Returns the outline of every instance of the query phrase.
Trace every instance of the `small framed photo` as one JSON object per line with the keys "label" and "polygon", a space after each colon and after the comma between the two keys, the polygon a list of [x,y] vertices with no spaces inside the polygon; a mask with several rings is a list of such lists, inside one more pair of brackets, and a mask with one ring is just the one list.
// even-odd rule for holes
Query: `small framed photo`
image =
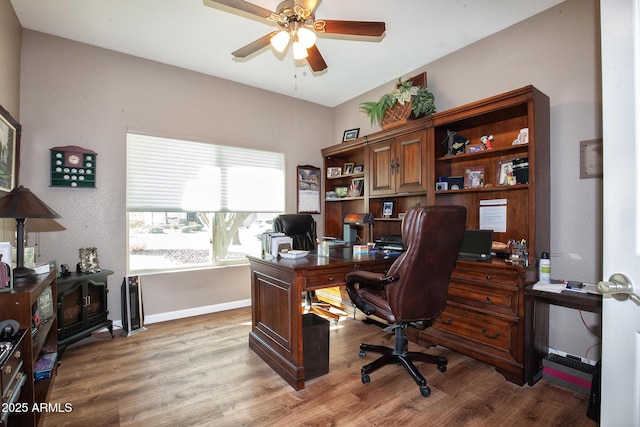
{"label": "small framed photo", "polygon": [[465,170],[465,188],[479,188],[484,187],[484,167],[470,167]]}
{"label": "small framed photo", "polygon": [[348,162],[350,163],[345,163],[344,168],[344,175],[348,175],[353,173],[355,171],[353,171],[355,164],[356,163]]}
{"label": "small framed photo", "polygon": [[362,195],[362,191],[364,187],[364,179],[360,178],[355,178],[357,179],[353,179],[351,184],[348,190],[348,197],[359,197]]}
{"label": "small framed photo", "polygon": [[345,142],[357,139],[359,135],[359,132],[360,128],[354,128],[356,129],[345,130],[343,134],[343,138],[342,142]]}
{"label": "small framed photo", "polygon": [[470,144],[465,147],[465,152],[468,153],[473,153],[481,151],[483,151],[485,148],[483,144]]}
{"label": "small framed photo", "polygon": [[12,263],[12,245],[8,242],[0,242],[0,292],[9,291],[13,290]]}
{"label": "small framed photo", "polygon": [[383,202],[383,208],[382,213],[383,217],[388,218],[392,216],[393,214],[393,202]]}
{"label": "small framed photo", "polygon": [[513,159],[509,159],[507,160],[500,160],[498,163],[497,185],[516,185],[516,179],[513,172]]}
{"label": "small framed photo", "polygon": [[327,178],[333,178],[340,177],[342,172],[342,168],[340,167],[328,167],[327,170]]}
{"label": "small framed photo", "polygon": [[353,167],[353,173],[362,173],[363,171],[363,165],[357,165]]}
{"label": "small framed photo", "polygon": [[[15,187],[18,175],[21,129],[21,125],[11,116],[9,112],[0,105],[0,143],[1,147],[0,170],[0,191],[9,192]],[[4,260],[10,264],[10,260]]]}

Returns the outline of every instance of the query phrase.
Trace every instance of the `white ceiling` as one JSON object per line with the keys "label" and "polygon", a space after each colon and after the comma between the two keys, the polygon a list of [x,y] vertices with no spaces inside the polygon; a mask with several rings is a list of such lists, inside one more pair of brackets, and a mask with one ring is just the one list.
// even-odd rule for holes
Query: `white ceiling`
{"label": "white ceiling", "polygon": [[[21,24],[25,28],[195,71],[332,107],[399,77],[407,77],[410,72],[439,58],[562,2],[564,0],[393,0],[322,0],[316,10],[316,19],[382,21],[386,22],[386,34],[376,41],[349,40],[332,36],[320,36],[316,44],[329,67],[321,73],[314,74],[305,62],[295,65],[289,48],[286,54],[278,56],[270,46],[244,60],[235,60],[230,53],[276,29],[275,24],[225,7],[213,8],[204,6],[201,0],[10,0]],[[281,0],[252,0],[255,5],[274,11]]]}

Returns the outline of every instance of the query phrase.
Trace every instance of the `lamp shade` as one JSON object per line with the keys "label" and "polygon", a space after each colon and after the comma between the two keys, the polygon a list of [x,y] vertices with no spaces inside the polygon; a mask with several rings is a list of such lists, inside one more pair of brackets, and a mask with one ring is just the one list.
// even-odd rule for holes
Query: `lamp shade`
{"label": "lamp shade", "polygon": [[280,53],[284,51],[289,42],[290,37],[288,32],[283,30],[279,32],[270,39],[271,45]]}
{"label": "lamp shade", "polygon": [[58,214],[28,189],[21,186],[15,188],[0,200],[0,218],[60,218],[60,215]]}
{"label": "lamp shade", "polygon": [[20,186],[15,188],[0,200],[0,218],[16,218],[16,267],[13,271],[13,282],[29,281],[37,276],[34,270],[24,266],[24,226],[26,218],[58,218],[61,216],[52,209],[31,192],[29,189]]}

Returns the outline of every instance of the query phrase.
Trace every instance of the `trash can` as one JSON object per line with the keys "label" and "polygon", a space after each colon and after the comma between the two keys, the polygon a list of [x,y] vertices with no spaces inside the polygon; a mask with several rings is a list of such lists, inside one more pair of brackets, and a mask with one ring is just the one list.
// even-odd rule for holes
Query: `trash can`
{"label": "trash can", "polygon": [[328,373],[329,369],[329,321],[313,313],[309,313],[302,316],[303,336],[303,352],[305,375],[305,380],[309,380]]}

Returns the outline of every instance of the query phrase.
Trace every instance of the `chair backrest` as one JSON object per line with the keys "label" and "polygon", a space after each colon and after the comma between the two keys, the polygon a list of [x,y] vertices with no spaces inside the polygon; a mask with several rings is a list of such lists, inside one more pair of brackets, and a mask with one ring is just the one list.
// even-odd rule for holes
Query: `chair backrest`
{"label": "chair backrest", "polygon": [[443,310],[446,304],[450,276],[456,264],[458,253],[466,227],[466,208],[459,206],[418,206],[407,211],[402,224],[402,235],[406,250],[392,265],[388,272],[388,276],[398,276],[399,280],[387,285],[387,300],[397,322],[406,322],[433,319]]}
{"label": "chair backrest", "polygon": [[292,237],[293,243],[292,249],[301,250],[316,250],[316,222],[310,214],[283,214],[275,217],[273,224],[273,232],[281,232],[288,236]]}

